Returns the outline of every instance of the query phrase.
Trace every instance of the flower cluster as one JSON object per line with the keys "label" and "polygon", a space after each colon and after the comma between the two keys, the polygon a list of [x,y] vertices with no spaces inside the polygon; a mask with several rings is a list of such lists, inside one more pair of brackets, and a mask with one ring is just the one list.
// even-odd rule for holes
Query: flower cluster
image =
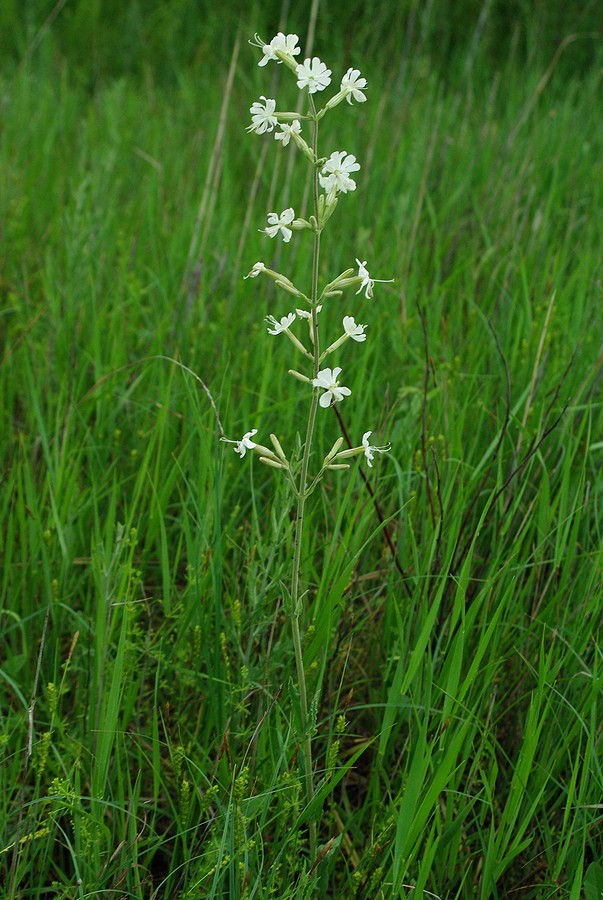
{"label": "flower cluster", "polygon": [[[339,197],[356,190],[356,177],[361,167],[355,156],[345,150],[335,150],[325,157],[317,157],[315,130],[324,115],[344,100],[349,104],[366,102],[367,81],[359,69],[350,67],[341,78],[339,89],[318,112],[314,100],[332,84],[332,70],[317,56],[309,56],[301,61],[295,58],[301,55],[298,35],[280,32],[267,44],[257,35],[252,43],[261,50],[260,68],[272,62],[290,69],[300,90],[306,93],[309,106],[307,113],[278,110],[276,99],[263,96],[250,107],[251,123],[246,130],[260,135],[271,133],[283,148],[293,144],[307,157],[314,169],[317,186],[325,193],[319,194],[317,207],[310,219],[298,218],[293,207],[267,213],[267,224],[261,231],[271,239],[280,236],[285,244],[291,243],[293,231],[307,229],[318,236],[333,213]],[[322,366],[325,358],[338,350],[349,340],[361,345],[367,341],[366,324],[357,323],[353,315],[343,315],[341,335],[321,352],[318,346],[318,317],[329,298],[340,296],[348,286],[358,287],[357,294],[364,292],[365,299],[372,300],[375,283],[387,280],[370,277],[366,260],[356,259],[357,271],[348,268],[320,291],[315,283],[309,297],[296,287],[289,278],[269,268],[262,262],[257,262],[245,278],[268,277],[281,289],[295,296],[300,306],[282,316],[266,315],[268,333],[273,336],[284,334],[313,365],[311,376],[289,369],[293,376],[311,388],[315,404],[324,409],[341,402],[352,394],[351,389],[340,382],[341,366]],[[323,468],[347,468],[338,461],[362,454],[371,468],[376,453],[385,453],[391,445],[376,446],[369,443],[372,431],[365,431],[359,446],[340,451],[342,440],[338,440],[323,462]],[[291,472],[288,461],[277,439],[271,434],[274,452],[252,440],[256,433],[255,428],[233,443],[235,451],[243,458],[249,449],[258,454],[263,462]],[[315,138],[309,144],[303,136],[302,123],[312,125]],[[292,325],[306,321],[306,338],[295,335]]]}

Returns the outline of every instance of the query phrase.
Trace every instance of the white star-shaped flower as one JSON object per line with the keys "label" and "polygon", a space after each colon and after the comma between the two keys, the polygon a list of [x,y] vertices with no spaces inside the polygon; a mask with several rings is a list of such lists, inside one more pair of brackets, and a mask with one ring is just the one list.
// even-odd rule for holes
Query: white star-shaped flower
{"label": "white star-shaped flower", "polygon": [[339,366],[333,369],[326,368],[318,372],[317,377],[312,380],[313,386],[323,388],[325,392],[321,396],[319,400],[320,406],[324,408],[328,407],[333,403],[340,401],[351,394],[351,390],[344,386],[340,386],[337,379],[342,370]]}
{"label": "white star-shaped flower", "polygon": [[261,272],[265,271],[266,268],[264,262],[256,262],[251,270],[248,275],[244,276],[244,280],[249,278],[253,278],[258,277]]}
{"label": "white star-shaped flower", "polygon": [[347,102],[351,105],[353,99],[359,102],[366,102],[366,96],[361,89],[366,88],[367,82],[358,69],[349,68],[347,72],[343,77],[341,81],[341,91],[345,92]]}
{"label": "white star-shaped flower", "polygon": [[372,462],[375,452],[381,453],[388,452],[391,448],[391,444],[382,447],[374,446],[369,444],[369,439],[372,432],[370,431],[363,434],[362,443],[364,450],[364,454],[367,460],[369,467],[372,467]]}
{"label": "white star-shaped flower", "polygon": [[354,155],[348,155],[346,151],[334,151],[322,169],[319,179],[321,186],[328,192],[334,189],[345,193],[356,189],[356,182],[349,176],[354,172],[360,170],[361,166],[357,163]]}
{"label": "white star-shaped flower", "polygon": [[304,63],[297,66],[296,73],[298,78],[297,85],[301,89],[308,88],[309,93],[313,93],[324,90],[331,83],[331,70],[317,57],[305,59]]}
{"label": "white star-shaped flower", "polygon": [[362,262],[358,259],[355,260],[359,268],[358,273],[358,277],[362,279],[361,284],[356,294],[360,293],[366,287],[365,295],[367,299],[371,299],[373,296],[373,287],[376,282],[385,283],[389,283],[394,281],[394,279],[372,279],[366,267],[366,260]]}
{"label": "white star-shaped flower", "polygon": [[292,235],[292,230],[288,227],[295,218],[295,213],[293,208],[288,208],[279,215],[276,213],[269,213],[267,217],[268,224],[264,231],[269,237],[273,238],[281,231],[284,242],[289,242]]}
{"label": "white star-shaped flower", "polygon": [[282,141],[282,145],[283,147],[287,146],[293,133],[299,135],[301,132],[301,125],[299,120],[295,120],[289,125],[285,123],[280,124],[281,132],[275,132],[275,139]]}
{"label": "white star-shaped flower", "polygon": [[222,436],[221,441],[235,444],[234,451],[239,454],[242,459],[245,456],[248,449],[250,450],[256,448],[256,443],[250,439],[257,433],[257,429],[253,429],[246,433],[240,441],[230,440]]}
{"label": "white star-shaped flower", "polygon": [[296,46],[299,39],[296,34],[286,34],[280,32],[267,44],[262,44],[256,34],[256,39],[264,55],[262,59],[258,64],[261,67],[265,66],[270,60],[275,60],[279,65],[282,61],[276,55],[277,49],[291,56],[296,56],[301,52],[300,48]]}
{"label": "white star-shaped flower", "polygon": [[356,324],[354,317],[350,316],[345,316],[343,319],[343,325],[346,335],[357,342],[363,342],[366,340],[365,325],[361,324]]}
{"label": "white star-shaped flower", "polygon": [[268,329],[268,333],[275,335],[287,331],[290,326],[296,318],[295,313],[290,313],[280,319],[280,323],[274,316],[270,315],[265,317],[266,321],[274,327]]}
{"label": "white star-shaped flower", "polygon": [[259,101],[255,101],[250,109],[252,120],[251,124],[247,127],[246,131],[262,134],[268,131],[272,131],[278,123],[278,121],[274,114],[276,107],[276,103],[274,99],[268,99],[262,94]]}

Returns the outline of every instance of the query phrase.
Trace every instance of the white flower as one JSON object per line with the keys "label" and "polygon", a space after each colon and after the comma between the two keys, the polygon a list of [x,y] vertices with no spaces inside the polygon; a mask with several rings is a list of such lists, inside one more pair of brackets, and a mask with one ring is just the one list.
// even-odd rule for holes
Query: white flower
{"label": "white flower", "polygon": [[343,325],[346,335],[355,341],[359,342],[363,342],[366,340],[365,325],[361,324],[356,324],[353,316],[345,316],[343,319]]}
{"label": "white flower", "polygon": [[252,116],[252,123],[246,130],[250,132],[254,132],[261,135],[267,131],[272,131],[278,123],[277,119],[274,115],[276,107],[276,103],[274,99],[267,99],[263,94],[259,99],[265,102],[255,101],[250,109]]}
{"label": "white flower", "polygon": [[295,313],[290,313],[278,321],[277,321],[275,317],[271,315],[266,316],[265,318],[268,323],[274,327],[271,329],[267,329],[269,334],[276,335],[287,330],[296,318]]}
{"label": "white flower", "polygon": [[243,458],[248,450],[254,449],[257,445],[250,439],[257,433],[257,429],[253,429],[245,434],[240,441],[235,441],[227,439],[222,436],[221,441],[235,444],[234,450]]}
{"label": "white flower", "polygon": [[266,268],[263,262],[256,262],[251,270],[248,275],[244,276],[244,280],[250,278],[254,278],[258,276],[261,272],[265,271]]}
{"label": "white flower", "polygon": [[[296,312],[299,317],[310,320],[312,317],[312,311],[308,310],[298,309],[296,307]],[[316,307],[316,313],[318,314],[322,309],[322,303]]]}
{"label": "white flower", "polygon": [[370,300],[373,296],[373,287],[376,282],[385,283],[389,283],[394,281],[394,279],[375,279],[371,278],[367,269],[366,268],[366,261],[362,262],[358,259],[355,260],[359,267],[358,276],[362,281],[356,294],[360,293],[366,287],[365,297]]}
{"label": "white flower", "polygon": [[349,68],[347,72],[343,77],[341,83],[341,91],[346,93],[346,98],[349,104],[352,105],[352,98],[358,102],[366,102],[366,96],[361,89],[366,88],[367,82],[358,69]]}
{"label": "white flower", "polygon": [[282,234],[284,242],[289,242],[292,235],[291,229],[287,227],[292,222],[295,217],[295,213],[293,208],[288,208],[281,213],[280,216],[276,213],[269,213],[267,217],[268,225],[264,230],[267,235],[272,238],[276,236],[280,230]]}
{"label": "white flower", "polygon": [[324,90],[331,83],[331,70],[317,57],[307,58],[303,64],[297,65],[296,72],[298,78],[297,85],[300,89],[308,88],[309,93],[313,93]]}
{"label": "white flower", "polygon": [[372,432],[368,431],[363,435],[362,442],[364,450],[364,454],[367,460],[369,467],[372,467],[372,462],[375,452],[381,453],[388,452],[391,448],[391,444],[381,447],[369,445],[369,439]]}
{"label": "white flower", "polygon": [[276,51],[279,50],[291,56],[296,56],[301,52],[300,48],[296,46],[299,39],[296,34],[286,34],[280,32],[271,40],[270,44],[263,44],[256,34],[257,43],[261,48],[264,55],[263,59],[257,64],[260,66],[265,66],[269,60],[275,60],[279,65],[282,61],[276,56]]}
{"label": "white flower", "polygon": [[343,386],[339,386],[337,379],[342,370],[339,366],[333,369],[326,368],[318,372],[317,377],[312,380],[313,386],[323,388],[326,392],[320,396],[319,405],[324,408],[328,407],[333,403],[340,401],[351,394],[351,390]]}
{"label": "white flower", "polygon": [[282,140],[282,146],[285,147],[289,142],[293,133],[299,135],[301,132],[301,125],[299,120],[295,120],[289,125],[285,123],[280,124],[281,132],[275,132],[275,140]]}
{"label": "white flower", "polygon": [[360,293],[366,286],[366,298],[369,299],[373,297],[373,292],[374,280],[371,280],[368,270],[366,268],[366,260],[362,262],[356,257],[356,262],[358,265],[358,277],[362,279],[361,284],[356,294]]}
{"label": "white flower", "polygon": [[324,350],[319,359],[319,363],[328,355],[336,350],[345,343],[348,338],[350,338],[357,342],[366,342],[365,325],[356,323],[354,317],[350,316],[344,316],[343,321],[344,333],[333,343]]}
{"label": "white flower", "polygon": [[319,175],[320,185],[328,192],[335,190],[345,193],[356,189],[356,184],[350,176],[353,172],[360,170],[361,166],[357,163],[354,155],[348,155],[346,151],[334,151],[322,169],[322,174]]}

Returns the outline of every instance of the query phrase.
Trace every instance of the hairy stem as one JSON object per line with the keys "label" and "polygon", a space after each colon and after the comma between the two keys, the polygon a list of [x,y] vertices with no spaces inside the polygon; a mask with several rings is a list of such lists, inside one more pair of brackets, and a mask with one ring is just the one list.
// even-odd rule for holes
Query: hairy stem
{"label": "hairy stem", "polygon": [[[308,805],[312,802],[314,795],[314,783],[312,754],[311,725],[309,721],[307,689],[303,659],[302,642],[299,621],[302,609],[300,585],[301,554],[305,508],[308,492],[308,473],[318,402],[318,388],[313,388],[305,437],[298,490],[297,511],[295,527],[291,596],[291,622],[298,684],[302,732],[301,739],[304,762],[305,799]],[[314,236],[311,297],[312,305],[312,324],[314,336],[313,353],[313,378],[317,376],[319,370],[320,348],[318,322],[316,308],[318,300],[318,279],[320,248],[320,230],[316,229]],[[315,819],[311,819],[309,826],[310,856],[313,860],[316,856],[317,827]],[[318,222],[318,171],[314,166],[313,177],[313,195],[314,215]],[[313,123],[313,152],[318,159],[318,122]],[[309,95],[312,114],[316,113],[313,98]]]}

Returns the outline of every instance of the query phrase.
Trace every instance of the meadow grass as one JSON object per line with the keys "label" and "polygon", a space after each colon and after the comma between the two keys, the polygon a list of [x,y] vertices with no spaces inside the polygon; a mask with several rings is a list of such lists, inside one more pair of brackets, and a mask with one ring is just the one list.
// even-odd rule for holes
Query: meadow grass
{"label": "meadow grass", "polygon": [[[373,272],[396,276],[373,300],[335,301],[322,313],[336,323],[346,311],[370,323],[368,343],[350,356],[345,371],[355,402],[318,418],[318,440],[328,449],[344,428],[356,439],[371,426],[393,449],[368,475],[332,473],[310,504],[302,554],[307,584],[304,658],[315,718],[316,797],[312,810],[304,806],[292,703],[293,653],[282,601],[292,548],[292,496],[273,472],[239,459],[217,442],[223,428],[233,437],[254,425],[293,445],[306,415],[288,376],[288,349],[265,338],[263,316],[288,312],[287,299],[242,278],[257,259],[283,259],[283,270],[302,286],[310,280],[308,243],[277,250],[255,231],[306,167],[283,151],[265,162],[260,138],[244,136],[249,104],[266,87],[244,40],[228,81],[229,58],[207,71],[184,67],[164,86],[152,74],[108,79],[92,91],[46,43],[1,79],[0,180],[2,329],[1,386],[1,666],[0,871],[6,897],[476,897],[603,897],[601,722],[603,670],[601,647],[601,284],[603,131],[593,111],[601,88],[597,66],[568,79],[509,62],[443,83],[419,53],[405,67],[368,69],[370,103],[337,121],[337,145],[358,156],[366,180],[338,211],[323,240],[323,280],[367,257]],[[307,825],[320,808],[320,855],[307,860]]]}

